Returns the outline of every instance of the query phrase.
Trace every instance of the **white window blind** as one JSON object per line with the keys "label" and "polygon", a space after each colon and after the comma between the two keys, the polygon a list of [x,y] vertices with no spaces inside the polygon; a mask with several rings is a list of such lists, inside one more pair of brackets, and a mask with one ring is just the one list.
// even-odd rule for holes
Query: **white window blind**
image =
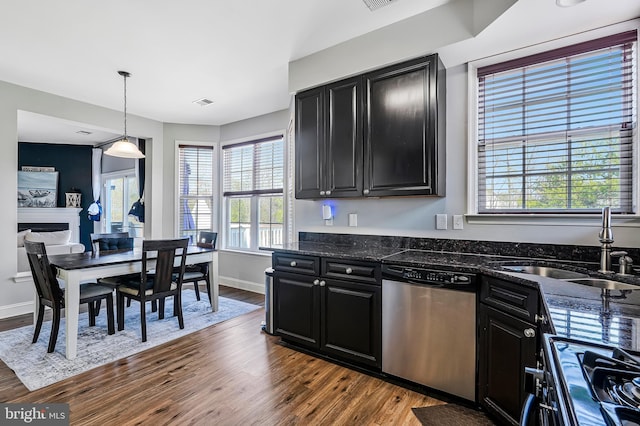
{"label": "white window blind", "polygon": [[179,145],[179,213],[178,217],[179,223],[179,236],[183,237],[188,236],[192,238],[196,237],[200,231],[214,231],[215,218],[214,197],[214,183],[213,179],[214,167],[214,151],[212,146],[201,146]]}
{"label": "white window blind", "polygon": [[237,144],[224,146],[224,171],[223,194],[226,206],[226,248],[256,250],[260,247],[282,247],[284,235],[284,142],[283,135]]}
{"label": "white window blind", "polygon": [[632,31],[536,55],[478,69],[478,213],[531,213],[594,212],[607,205],[619,213],[633,213],[633,140],[636,126],[635,93],[636,69],[636,32]]}

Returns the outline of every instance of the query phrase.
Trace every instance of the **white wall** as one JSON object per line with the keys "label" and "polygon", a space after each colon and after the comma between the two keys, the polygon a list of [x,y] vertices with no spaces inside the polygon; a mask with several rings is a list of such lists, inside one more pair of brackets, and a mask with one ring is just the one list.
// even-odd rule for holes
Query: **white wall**
{"label": "white wall", "polygon": [[[13,278],[17,271],[16,235],[17,212],[17,110],[23,110],[88,124],[107,129],[112,129],[116,133],[120,132],[122,115],[121,111],[112,110],[0,81],[0,176],[2,180],[0,187],[0,197],[3,201],[5,207],[0,210],[0,235],[4,236],[0,241],[0,318],[27,312],[32,309],[33,285],[27,281],[15,282]],[[161,234],[163,196],[160,184],[155,184],[155,179],[162,174],[160,168],[151,166],[147,169],[148,197],[146,198],[148,211],[159,212],[150,216],[145,228],[145,236],[152,237]],[[162,124],[154,121],[131,115],[128,119],[129,133],[136,136],[145,137],[152,140],[148,155],[151,164],[162,164],[162,150],[154,149],[155,145],[162,145],[163,139]]]}

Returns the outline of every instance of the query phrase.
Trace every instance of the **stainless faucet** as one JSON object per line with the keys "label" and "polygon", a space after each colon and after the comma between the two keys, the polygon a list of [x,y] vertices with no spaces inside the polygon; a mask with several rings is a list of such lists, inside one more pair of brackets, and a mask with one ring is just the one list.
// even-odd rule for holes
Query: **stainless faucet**
{"label": "stainless faucet", "polygon": [[599,272],[611,272],[611,246],[614,241],[611,226],[611,211],[609,206],[602,208],[602,229],[599,234],[599,240],[601,244],[601,256]]}

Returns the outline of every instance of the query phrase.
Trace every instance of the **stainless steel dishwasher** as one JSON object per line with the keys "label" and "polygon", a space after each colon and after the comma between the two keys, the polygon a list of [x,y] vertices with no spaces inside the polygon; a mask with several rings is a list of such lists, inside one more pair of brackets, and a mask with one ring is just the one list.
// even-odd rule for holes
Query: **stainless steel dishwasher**
{"label": "stainless steel dishwasher", "polygon": [[390,265],[383,265],[382,296],[382,372],[408,380],[476,402],[476,275],[433,269],[421,269]]}

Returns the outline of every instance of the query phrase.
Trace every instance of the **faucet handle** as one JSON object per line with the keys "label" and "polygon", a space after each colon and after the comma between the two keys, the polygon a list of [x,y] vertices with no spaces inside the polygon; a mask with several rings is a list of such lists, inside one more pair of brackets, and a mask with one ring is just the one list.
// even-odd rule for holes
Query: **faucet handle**
{"label": "faucet handle", "polygon": [[633,259],[627,255],[627,251],[615,251],[611,252],[611,257],[620,257],[618,264],[619,264],[619,274],[630,274],[632,269],[631,266],[633,263]]}

